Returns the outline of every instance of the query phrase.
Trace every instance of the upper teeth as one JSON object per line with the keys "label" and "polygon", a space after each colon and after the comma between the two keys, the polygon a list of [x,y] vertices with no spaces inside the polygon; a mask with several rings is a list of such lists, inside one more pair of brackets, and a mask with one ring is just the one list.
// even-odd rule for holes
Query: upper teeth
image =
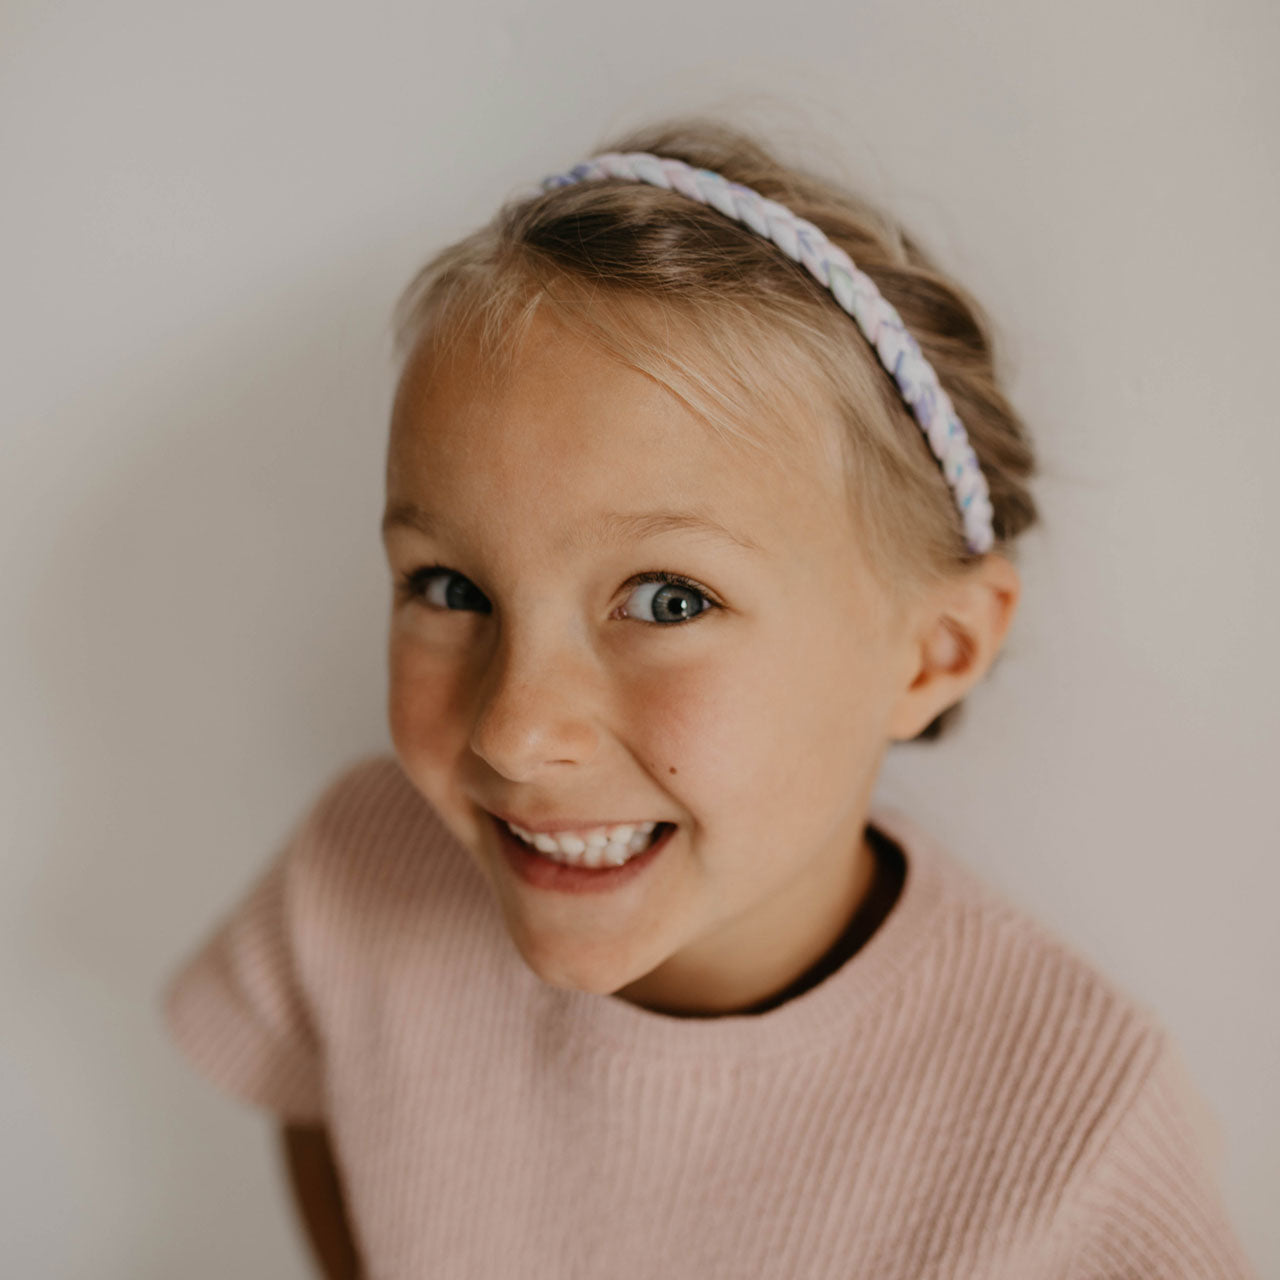
{"label": "upper teeth", "polygon": [[506,824],[519,838],[555,860],[571,865],[598,867],[602,865],[620,866],[630,857],[646,849],[657,822],[646,822],[598,827],[580,832],[534,833],[511,823]]}

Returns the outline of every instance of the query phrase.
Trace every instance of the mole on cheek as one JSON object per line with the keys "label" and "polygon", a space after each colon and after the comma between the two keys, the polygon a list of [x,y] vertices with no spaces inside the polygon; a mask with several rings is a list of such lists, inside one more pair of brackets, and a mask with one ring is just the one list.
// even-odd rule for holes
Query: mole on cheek
{"label": "mole on cheek", "polygon": [[672,774],[676,774],[677,771],[675,766],[669,766],[669,772]]}

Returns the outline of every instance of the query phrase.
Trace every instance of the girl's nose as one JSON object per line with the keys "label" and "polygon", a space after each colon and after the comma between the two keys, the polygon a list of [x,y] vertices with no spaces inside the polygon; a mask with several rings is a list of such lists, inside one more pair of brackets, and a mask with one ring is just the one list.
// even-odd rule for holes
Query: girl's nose
{"label": "girl's nose", "polygon": [[514,781],[530,780],[546,765],[588,763],[597,752],[600,734],[591,714],[592,701],[588,678],[582,665],[563,653],[525,651],[517,654],[509,643],[494,653],[483,672],[474,710],[469,745],[474,752],[503,776]]}

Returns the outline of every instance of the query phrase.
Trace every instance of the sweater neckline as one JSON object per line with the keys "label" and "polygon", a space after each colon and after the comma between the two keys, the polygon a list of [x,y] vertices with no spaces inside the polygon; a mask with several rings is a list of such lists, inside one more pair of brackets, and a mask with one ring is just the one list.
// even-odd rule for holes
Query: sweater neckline
{"label": "sweater neckline", "polygon": [[867,824],[898,847],[905,863],[905,874],[898,898],[870,938],[836,970],[793,999],[760,1013],[688,1018],[652,1011],[614,996],[548,986],[523,969],[545,1014],[559,1022],[568,1039],[589,1042],[607,1054],[664,1059],[713,1058],[741,1059],[811,1052],[850,1034],[851,1021],[881,1001],[922,944],[932,936],[930,924],[946,898],[947,856],[933,838],[898,808],[873,803]]}

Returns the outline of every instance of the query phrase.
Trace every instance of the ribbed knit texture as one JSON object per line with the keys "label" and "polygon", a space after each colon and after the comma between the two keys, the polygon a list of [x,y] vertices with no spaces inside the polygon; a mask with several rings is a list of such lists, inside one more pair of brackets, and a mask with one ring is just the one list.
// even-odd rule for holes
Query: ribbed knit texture
{"label": "ribbed knit texture", "polygon": [[1252,1275],[1203,1162],[1193,1116],[1202,1109],[1158,1023],[1049,932],[988,889],[900,811],[874,807],[868,821],[902,850],[908,870],[900,899],[869,941],[842,968],[798,997],[760,1015],[686,1019],[656,1014],[611,997],[553,988],[530,972],[509,938],[482,874],[388,755],[359,760],[331,782],[239,905],[174,975],[163,993],[169,1029],[194,1064],[224,1090],[285,1117],[328,1125],[366,1273],[373,1280],[519,1277],[523,1280],[654,1280],[1014,1278],[1239,1280]]}

